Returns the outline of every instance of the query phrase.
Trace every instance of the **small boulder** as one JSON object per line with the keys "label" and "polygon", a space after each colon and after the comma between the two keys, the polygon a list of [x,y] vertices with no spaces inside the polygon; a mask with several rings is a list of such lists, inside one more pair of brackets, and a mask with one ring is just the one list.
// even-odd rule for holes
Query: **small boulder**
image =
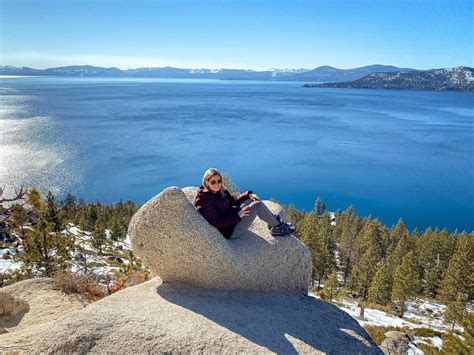
{"label": "small boulder", "polygon": [[413,340],[409,335],[403,332],[397,331],[390,331],[385,333],[385,338],[382,343],[380,347],[384,354],[391,355],[404,355],[411,350],[410,344]]}

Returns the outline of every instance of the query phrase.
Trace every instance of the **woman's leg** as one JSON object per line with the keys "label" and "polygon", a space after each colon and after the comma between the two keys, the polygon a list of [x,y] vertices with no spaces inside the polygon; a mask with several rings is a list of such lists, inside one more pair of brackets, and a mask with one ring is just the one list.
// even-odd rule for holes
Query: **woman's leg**
{"label": "woman's leg", "polygon": [[272,227],[279,225],[279,223],[276,219],[274,215],[266,206],[263,202],[259,201],[252,201],[250,198],[243,203],[243,205],[248,205],[250,208],[250,215],[241,219],[239,223],[237,224],[231,237],[231,239],[237,237],[247,231],[250,226],[256,217],[257,216],[268,224]]}

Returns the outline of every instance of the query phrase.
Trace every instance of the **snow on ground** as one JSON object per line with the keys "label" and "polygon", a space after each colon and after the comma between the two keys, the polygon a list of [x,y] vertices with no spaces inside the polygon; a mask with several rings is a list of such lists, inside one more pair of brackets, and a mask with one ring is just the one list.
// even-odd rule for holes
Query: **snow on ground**
{"label": "snow on ground", "polygon": [[[2,274],[8,272],[12,272],[16,270],[21,268],[22,264],[21,262],[17,262],[12,260],[8,260],[2,259],[0,257],[0,273]],[[1,252],[3,250],[0,250],[0,254]]]}
{"label": "snow on ground", "polygon": [[[71,256],[75,261],[72,267],[72,271],[75,272],[83,268],[83,262],[89,264],[94,263],[96,267],[96,274],[107,274],[107,273],[115,270],[119,271],[120,267],[108,265],[111,260],[106,256],[99,256],[97,249],[92,246],[92,241],[91,232],[81,230],[80,228],[69,222],[63,232],[61,233],[75,235],[76,246],[80,246],[84,255],[80,255],[76,248],[70,251]],[[0,249],[0,275],[6,272],[10,273],[22,267],[24,263],[10,259],[4,259],[2,255],[9,253],[12,255],[16,254],[22,247],[17,248],[11,247],[8,248]],[[122,253],[113,253],[120,258],[120,260],[114,259],[118,262],[122,261],[124,266],[130,263],[127,257],[128,253],[123,253],[128,250],[132,250],[130,237],[128,234],[124,241],[115,243],[114,245],[118,250],[122,249]],[[110,236],[110,230],[106,230],[107,236]]]}
{"label": "snow on ground", "polygon": [[404,326],[411,327],[415,325],[401,318],[387,314],[388,313],[378,310],[369,308],[365,308],[364,317],[366,318],[363,320],[358,319],[360,311],[360,307],[357,306],[355,302],[344,300],[342,302],[342,306],[338,307],[343,310],[357,320],[362,326],[367,325],[381,326],[385,326],[404,327]]}
{"label": "snow on ground", "polygon": [[433,346],[439,349],[439,351],[442,347],[443,342],[441,338],[437,336],[433,337],[416,337],[414,341],[415,344],[425,344]]}
{"label": "snow on ground", "polygon": [[[418,299],[414,301],[408,302],[406,311],[403,318],[398,317],[376,309],[369,308],[365,308],[364,316],[364,320],[358,319],[360,308],[355,300],[344,299],[336,305],[355,319],[362,325],[403,327],[407,327],[411,329],[416,328],[429,328],[437,331],[446,332],[451,328],[443,323],[443,313],[446,306]],[[313,294],[309,295],[319,298]],[[462,331],[462,327],[457,329]]]}
{"label": "snow on ground", "polygon": [[0,249],[0,273],[11,272],[12,272],[20,268],[21,268],[22,264],[21,262],[18,262],[11,259],[5,259],[3,258],[4,254],[10,253],[11,254],[16,253],[16,250],[14,251],[9,248],[4,248],[6,249]]}
{"label": "snow on ground", "polygon": [[[358,319],[360,308],[355,300],[345,299],[336,304],[338,307],[350,315],[362,326],[368,325],[375,326],[380,326],[406,327],[410,329],[419,328],[427,328],[442,332],[447,332],[450,327],[443,323],[443,313],[446,306],[419,299],[408,302],[406,311],[403,319],[379,310],[370,308],[365,308],[364,316],[364,320]],[[442,345],[442,339],[437,336],[433,337],[415,337],[414,343],[424,343],[441,349]],[[310,296],[317,298],[314,294],[310,293]],[[463,328],[456,327],[460,332]]]}

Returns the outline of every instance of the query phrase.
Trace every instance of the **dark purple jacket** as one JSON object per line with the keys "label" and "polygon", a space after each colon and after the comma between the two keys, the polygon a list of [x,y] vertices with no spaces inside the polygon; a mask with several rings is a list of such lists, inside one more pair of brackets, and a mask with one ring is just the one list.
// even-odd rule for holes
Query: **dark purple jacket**
{"label": "dark purple jacket", "polygon": [[209,223],[219,230],[225,238],[229,239],[232,234],[235,227],[240,220],[238,213],[240,210],[240,206],[245,200],[249,198],[252,191],[248,191],[234,198],[226,189],[223,195],[219,193],[215,193],[211,191],[205,191],[202,186],[200,186],[194,200],[194,204],[197,209]]}

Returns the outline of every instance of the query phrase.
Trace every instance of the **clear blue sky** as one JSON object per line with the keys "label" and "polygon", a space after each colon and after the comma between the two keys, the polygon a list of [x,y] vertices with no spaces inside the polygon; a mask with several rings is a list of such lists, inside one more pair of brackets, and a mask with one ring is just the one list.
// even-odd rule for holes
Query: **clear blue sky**
{"label": "clear blue sky", "polygon": [[81,65],[115,66],[123,69],[150,66],[173,66],[185,68],[246,68],[260,70],[271,68],[313,68],[323,65],[329,65],[344,69],[374,64],[382,64],[421,69],[448,67],[463,65],[474,67],[473,0],[423,0],[397,1],[393,0],[261,1],[257,0],[239,1],[121,0],[55,0],[0,0],[1,65],[25,66],[42,68],[76,64]]}

